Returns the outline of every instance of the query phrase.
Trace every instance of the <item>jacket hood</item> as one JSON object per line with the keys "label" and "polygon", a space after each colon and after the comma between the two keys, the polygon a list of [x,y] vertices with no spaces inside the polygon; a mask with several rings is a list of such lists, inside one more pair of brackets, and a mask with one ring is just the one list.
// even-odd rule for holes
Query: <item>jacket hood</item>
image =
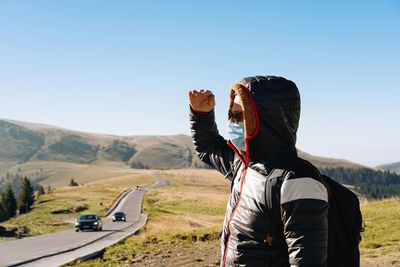
{"label": "jacket hood", "polygon": [[300,95],[295,83],[282,77],[270,76],[255,76],[241,79],[241,84],[246,93],[239,89],[234,90],[232,85],[230,106],[231,108],[234,96],[237,93],[242,100],[244,113],[244,117],[246,136],[247,155],[248,161],[264,162],[275,168],[284,168],[297,157],[296,145],[296,133],[298,128],[300,115]]}

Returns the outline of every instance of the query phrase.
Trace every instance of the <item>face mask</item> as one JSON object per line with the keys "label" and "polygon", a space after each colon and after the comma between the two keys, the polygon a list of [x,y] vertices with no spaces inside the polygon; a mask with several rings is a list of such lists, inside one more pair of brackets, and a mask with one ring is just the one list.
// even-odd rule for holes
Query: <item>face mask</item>
{"label": "face mask", "polygon": [[243,122],[236,123],[231,121],[228,121],[228,134],[229,138],[236,148],[240,150],[245,151],[246,150],[245,141],[244,130],[244,126]]}

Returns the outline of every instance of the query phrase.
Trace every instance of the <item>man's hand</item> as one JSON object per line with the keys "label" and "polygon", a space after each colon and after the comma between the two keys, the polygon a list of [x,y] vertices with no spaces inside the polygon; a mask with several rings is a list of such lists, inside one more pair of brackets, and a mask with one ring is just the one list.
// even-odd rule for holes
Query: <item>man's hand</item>
{"label": "man's hand", "polygon": [[202,90],[198,91],[196,90],[192,90],[190,91],[189,92],[189,99],[190,105],[194,111],[201,112],[209,112],[214,109],[215,103],[215,98],[212,92],[208,90]]}

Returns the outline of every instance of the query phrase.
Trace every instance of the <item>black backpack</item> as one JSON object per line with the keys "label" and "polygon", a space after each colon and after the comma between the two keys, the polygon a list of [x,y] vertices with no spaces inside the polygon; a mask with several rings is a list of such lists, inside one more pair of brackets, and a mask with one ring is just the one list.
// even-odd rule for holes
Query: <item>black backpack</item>
{"label": "black backpack", "polygon": [[[356,267],[360,266],[360,254],[358,245],[361,240],[361,232],[364,230],[358,197],[352,191],[325,175],[321,175],[316,167],[302,158],[301,160],[306,168],[312,168],[313,173],[318,173],[328,192],[329,203],[328,214],[328,267]],[[283,172],[275,172],[281,174],[279,178],[275,175],[269,177],[272,179],[267,182],[266,201],[270,211],[276,223],[280,223],[280,211],[280,207],[277,200],[277,196],[280,192],[273,192],[274,188],[279,190],[284,179],[294,174],[294,172],[281,170]],[[279,208],[273,208],[278,206]],[[283,228],[279,226],[277,228]]]}
{"label": "black backpack", "polygon": [[328,218],[328,267],[347,267],[360,266],[360,254],[358,246],[361,240],[361,232],[364,230],[358,197],[352,191],[325,175],[320,175],[323,181],[328,190],[329,201]]}

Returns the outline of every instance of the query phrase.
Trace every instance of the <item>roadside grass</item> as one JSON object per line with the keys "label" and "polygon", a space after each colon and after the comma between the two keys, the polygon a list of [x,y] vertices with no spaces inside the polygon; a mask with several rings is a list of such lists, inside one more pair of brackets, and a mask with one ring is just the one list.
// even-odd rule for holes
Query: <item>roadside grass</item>
{"label": "roadside grass", "polygon": [[146,193],[144,199],[144,208],[149,217],[148,230],[150,233],[155,232],[165,231],[178,234],[203,228],[221,227],[224,217],[226,204],[230,191],[229,181],[224,180],[217,172],[201,171],[194,172],[188,169],[186,172],[182,171],[169,172],[162,174],[171,182],[171,186],[153,189]]}
{"label": "roadside grass", "polygon": [[75,187],[61,187],[53,189],[51,193],[40,196],[33,206],[31,212],[13,218],[0,224],[2,226],[11,231],[16,231],[19,222],[21,229],[26,226],[29,230],[28,236],[34,236],[58,231],[67,229],[73,226],[74,219],[78,217],[80,213],[95,213],[103,217],[116,198],[125,190],[136,185],[143,186],[152,184],[155,180],[150,174],[121,174],[112,178],[89,183]]}
{"label": "roadside grass", "polygon": [[107,248],[101,257],[84,262],[74,262],[65,266],[119,266],[134,263],[138,258],[138,253],[143,258],[167,252],[174,248],[192,248],[199,249],[210,246],[218,248],[220,231],[223,223],[226,205],[230,192],[230,182],[222,177],[219,173],[209,170],[176,170],[163,172],[162,175],[170,181],[170,186],[151,189],[144,196],[144,212],[148,214],[148,223],[137,234],[120,243]]}
{"label": "roadside grass", "polygon": [[[177,235],[165,233],[151,234],[144,228],[135,235],[126,239],[121,243],[108,247],[102,256],[98,258],[82,262],[78,260],[64,265],[64,267],[69,266],[101,267],[106,266],[128,266],[135,263],[139,264],[139,266],[150,266],[148,265],[142,265],[142,260],[149,259],[154,255],[165,254],[177,249],[182,253],[185,253],[185,249],[189,249],[204,250],[204,248],[214,247],[218,249],[219,243],[219,233],[215,228],[215,232],[211,234],[214,230],[209,229],[205,229],[201,231],[197,231],[190,233],[185,233]],[[206,232],[206,234],[201,234],[201,232]],[[158,265],[149,265],[152,266],[160,266]]]}
{"label": "roadside grass", "polygon": [[360,245],[362,258],[362,262],[366,264],[372,263],[380,264],[383,266],[388,266],[388,264],[396,264],[400,265],[400,233],[399,229],[400,215],[400,199],[388,199],[390,200],[372,201],[362,204],[361,206],[363,217],[365,224],[365,230],[362,234],[363,239]]}
{"label": "roadside grass", "polygon": [[[174,171],[166,171],[162,174],[171,182],[171,186],[152,189],[145,194],[144,203],[144,208],[149,218],[146,226],[133,236],[120,243],[107,248],[101,257],[85,262],[74,262],[67,266],[126,266],[131,264],[143,266],[145,261],[167,252],[181,249],[185,253],[189,247],[192,252],[198,250],[211,251],[204,248],[219,250],[219,236],[223,221],[227,201],[230,191],[229,181],[223,179],[221,175],[216,172],[207,170],[178,170]],[[361,207],[366,227],[361,244],[361,266],[397,266],[400,255],[400,232],[397,225],[400,221],[400,200],[395,198],[390,200],[364,202]]]}

